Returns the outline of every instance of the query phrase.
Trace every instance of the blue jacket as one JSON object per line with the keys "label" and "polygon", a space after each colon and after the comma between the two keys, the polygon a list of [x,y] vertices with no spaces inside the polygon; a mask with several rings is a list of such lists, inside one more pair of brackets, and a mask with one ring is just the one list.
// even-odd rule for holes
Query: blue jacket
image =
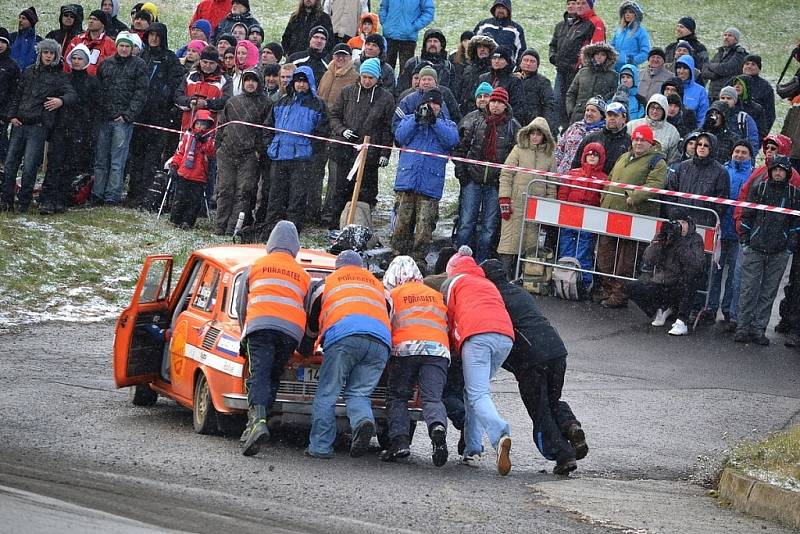
{"label": "blue jacket", "polygon": [[[395,113],[392,120],[392,131],[395,132],[403,118],[408,115],[414,115],[418,107],[420,106],[424,92],[423,90],[417,90],[401,99],[395,110]],[[451,119],[447,106],[443,105],[441,109],[441,116],[447,119]]]}
{"label": "blue jacket", "polygon": [[499,5],[505,7],[509,13],[509,17],[505,19],[498,19],[493,16],[483,20],[478,23],[474,30],[474,35],[482,35],[490,37],[496,42],[498,46],[507,46],[511,51],[511,56],[514,64],[520,61],[522,53],[527,47],[524,30],[521,25],[511,20],[512,7],[511,0],[493,0],[491,8]]}
{"label": "blue jacket", "polygon": [[623,72],[627,72],[631,74],[633,78],[633,86],[629,88],[628,113],[628,121],[643,118],[646,113],[646,103],[643,104],[638,94],[638,89],[640,81],[638,70],[635,65],[626,63],[619,71],[620,78]]}
{"label": "blue jacket", "polygon": [[629,63],[635,65],[639,65],[647,60],[647,56],[650,50],[650,38],[646,29],[639,23],[634,30],[625,29],[618,27],[613,37],[611,44],[618,51],[619,55],[614,68],[619,72],[624,65]]}
{"label": "blue jacket", "polygon": [[43,39],[36,34],[35,27],[32,27],[19,32],[14,32],[10,34],[10,52],[11,58],[20,66],[20,71],[24,71],[28,67],[36,63],[37,53],[36,46]]}
{"label": "blue jacket", "polygon": [[432,22],[435,14],[435,8],[433,0],[382,0],[379,12],[379,17],[384,36],[391,39],[416,42],[418,38],[418,32]]}
{"label": "blue jacket", "polygon": [[[415,192],[438,200],[442,197],[447,159],[401,152],[398,164],[398,168],[394,190],[401,192]],[[438,117],[433,125],[417,123],[414,114],[409,114],[402,119],[395,132],[396,141],[404,148],[413,149],[442,154],[447,154],[460,142],[456,124],[447,118]]]}
{"label": "blue jacket", "polygon": [[683,103],[686,108],[694,111],[696,115],[698,125],[703,125],[709,106],[709,102],[707,90],[695,81],[695,63],[694,58],[689,54],[682,56],[675,62],[677,68],[677,64],[684,64],[689,68],[690,74],[689,80],[685,81],[683,85]]}
{"label": "blue jacket", "polygon": [[[316,86],[313,72],[309,66],[301,66],[295,72],[295,76],[299,73],[304,73],[309,80],[310,88],[309,93],[295,94],[291,82],[286,95],[278,100],[267,118],[266,126],[325,137],[329,130],[327,109],[324,103],[316,94]],[[322,141],[313,140],[309,138],[271,130],[267,130],[266,137],[268,147],[267,154],[271,160],[310,160],[315,153],[322,149]]]}
{"label": "blue jacket", "polygon": [[[724,166],[729,175],[730,189],[729,198],[734,199],[738,199],[742,187],[750,176],[753,170],[753,165],[751,161],[747,160],[740,162],[730,160]],[[723,240],[738,240],[738,235],[735,229],[735,223],[733,219],[733,215],[734,209],[732,208],[726,211],[721,221],[721,232]]]}

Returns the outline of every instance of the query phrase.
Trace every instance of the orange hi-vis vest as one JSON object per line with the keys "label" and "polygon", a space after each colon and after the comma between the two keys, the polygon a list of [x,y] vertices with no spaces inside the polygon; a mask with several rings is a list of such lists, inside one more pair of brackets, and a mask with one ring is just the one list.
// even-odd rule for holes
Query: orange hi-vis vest
{"label": "orange hi-vis vest", "polygon": [[249,288],[245,326],[242,337],[257,330],[274,329],[284,332],[299,342],[302,340],[306,326],[305,299],[310,286],[310,277],[290,254],[283,252],[273,252],[257,260],[250,270],[248,281]]}
{"label": "orange hi-vis vest", "polygon": [[393,288],[390,293],[393,305],[393,315],[391,321],[393,347],[408,341],[427,341],[439,343],[445,347],[449,346],[447,323],[447,311],[442,294],[420,282],[409,282]]}
{"label": "orange hi-vis vest", "polygon": [[350,265],[338,268],[326,277],[320,316],[320,339],[323,339],[326,330],[345,317],[352,315],[361,315],[373,318],[385,325],[387,331],[391,331],[383,284],[365,268]]}

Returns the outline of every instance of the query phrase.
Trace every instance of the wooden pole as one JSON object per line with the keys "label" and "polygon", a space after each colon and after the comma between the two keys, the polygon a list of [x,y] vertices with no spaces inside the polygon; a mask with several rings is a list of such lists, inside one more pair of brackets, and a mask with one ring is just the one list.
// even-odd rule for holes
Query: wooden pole
{"label": "wooden pole", "polygon": [[362,181],[367,157],[368,144],[370,143],[370,136],[368,135],[364,137],[363,144],[361,151],[361,158],[357,172],[351,203],[346,222],[348,225],[352,224],[356,211]]}

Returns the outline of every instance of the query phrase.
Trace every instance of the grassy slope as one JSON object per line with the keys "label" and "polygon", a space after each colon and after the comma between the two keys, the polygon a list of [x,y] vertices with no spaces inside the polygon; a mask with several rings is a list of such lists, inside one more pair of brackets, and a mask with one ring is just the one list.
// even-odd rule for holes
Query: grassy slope
{"label": "grassy slope", "polygon": [[728,459],[728,464],[756,478],[780,485],[785,488],[800,492],[800,427],[796,427],[784,432],[777,432],[760,441],[747,441],[738,445],[732,450]]}

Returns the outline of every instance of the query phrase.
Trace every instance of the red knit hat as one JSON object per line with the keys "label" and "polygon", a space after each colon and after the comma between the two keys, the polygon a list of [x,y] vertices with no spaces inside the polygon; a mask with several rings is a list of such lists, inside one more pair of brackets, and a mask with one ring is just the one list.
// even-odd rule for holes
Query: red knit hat
{"label": "red knit hat", "polygon": [[650,126],[644,124],[635,128],[631,134],[631,139],[633,140],[642,139],[647,141],[651,144],[655,143],[654,142],[654,134]]}
{"label": "red knit hat", "polygon": [[507,91],[502,87],[497,87],[492,90],[490,96],[489,101],[500,101],[507,105],[509,104],[509,96]]}

